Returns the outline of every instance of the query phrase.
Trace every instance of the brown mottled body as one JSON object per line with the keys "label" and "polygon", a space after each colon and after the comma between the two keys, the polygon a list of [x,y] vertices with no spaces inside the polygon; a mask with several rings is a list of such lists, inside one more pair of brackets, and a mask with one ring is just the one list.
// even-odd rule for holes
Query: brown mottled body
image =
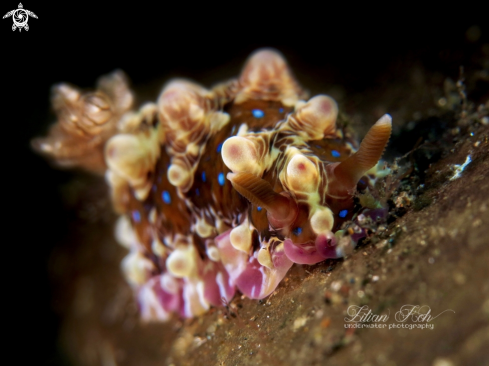
{"label": "brown mottled body", "polygon": [[[222,144],[228,138],[237,134],[241,125],[246,124],[253,131],[271,130],[293,110],[289,107],[285,107],[279,102],[258,100],[235,104],[231,101],[223,106],[222,110],[230,115],[230,122],[204,143],[205,147],[198,163],[198,167],[194,175],[192,187],[186,192],[181,193],[168,181],[167,172],[170,161],[170,156],[164,148],[156,165],[156,169],[152,177],[152,187],[151,194],[142,202],[138,200],[132,191],[129,207],[131,213],[131,221],[141,243],[150,251],[153,236],[158,235],[160,241],[164,243],[164,238],[168,236],[173,237],[177,234],[186,235],[191,231],[192,219],[197,214],[204,217],[208,225],[215,227],[208,237],[213,237],[241,223],[244,218],[243,214],[248,210],[249,202],[238,193],[226,179],[223,184],[219,184],[219,175],[224,178],[230,171],[223,161],[221,155]],[[253,224],[257,229],[260,237],[269,237],[269,226],[266,217],[266,210],[258,211],[256,206],[249,208]],[[201,248],[205,248],[205,239],[195,234],[194,239],[196,244]],[[252,115],[252,110],[260,110],[264,112],[264,118],[257,118]],[[148,219],[152,210],[156,210],[156,222],[152,222]],[[165,203],[162,197],[164,192],[168,192],[170,203]],[[265,174],[264,179],[272,181],[275,174]],[[223,221],[221,227],[214,226],[219,221]],[[277,192],[283,190],[280,184],[276,188]],[[258,246],[258,239],[256,235],[254,246]]]}

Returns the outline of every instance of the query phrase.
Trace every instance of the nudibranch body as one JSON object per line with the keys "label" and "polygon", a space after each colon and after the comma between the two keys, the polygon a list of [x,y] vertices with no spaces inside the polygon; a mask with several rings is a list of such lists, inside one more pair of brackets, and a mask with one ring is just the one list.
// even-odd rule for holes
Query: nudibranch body
{"label": "nudibranch body", "polygon": [[[295,80],[284,59],[277,51],[267,49],[257,51],[248,60],[239,78],[220,84],[209,90],[185,80],[173,80],[165,86],[157,102],[144,105],[137,112],[131,111],[133,96],[122,73],[116,72],[101,79],[97,92],[83,94],[75,88],[64,84],[55,87],[53,101],[59,120],[48,137],[34,141],[36,147],[63,165],[80,166],[96,171],[106,168],[105,177],[111,189],[114,208],[121,215],[116,228],[116,239],[130,251],[121,264],[127,280],[135,290],[143,319],[166,319],[173,311],[184,317],[195,316],[232,299],[237,290],[252,299],[261,299],[272,293],[294,263],[309,264],[343,256],[366,233],[356,218],[377,215],[374,204],[364,208],[353,199],[358,189],[368,190],[369,180],[375,177],[376,167],[391,134],[391,117],[385,114],[370,130],[358,149],[356,143],[335,125],[339,108],[331,97],[320,95],[307,100],[307,95]],[[352,220],[356,223],[348,236],[341,225]]]}

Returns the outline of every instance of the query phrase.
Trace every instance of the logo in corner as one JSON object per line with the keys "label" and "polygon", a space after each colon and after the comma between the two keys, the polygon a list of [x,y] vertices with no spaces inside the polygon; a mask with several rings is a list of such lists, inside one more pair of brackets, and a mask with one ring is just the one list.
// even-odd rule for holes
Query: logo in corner
{"label": "logo in corner", "polygon": [[9,12],[3,16],[3,19],[12,16],[14,25],[13,23],[12,30],[14,31],[18,28],[20,32],[23,27],[27,32],[29,29],[29,27],[27,23],[30,16],[37,19],[39,17],[32,12],[23,8],[23,4],[19,3],[18,8]]}

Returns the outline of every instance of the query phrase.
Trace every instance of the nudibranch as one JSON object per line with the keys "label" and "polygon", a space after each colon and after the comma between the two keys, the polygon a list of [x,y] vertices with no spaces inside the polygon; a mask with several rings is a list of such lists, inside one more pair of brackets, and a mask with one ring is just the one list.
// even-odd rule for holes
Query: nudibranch
{"label": "nudibranch", "polygon": [[[385,114],[371,128],[359,146],[337,123],[338,106],[330,96],[320,95],[310,98],[294,78],[284,58],[276,50],[262,49],[251,55],[238,78],[217,85],[210,90],[181,78],[167,82],[156,103],[146,103],[137,112],[133,108],[134,96],[123,73],[119,70],[100,79],[96,92],[84,92],[65,83],[54,87],[52,101],[58,120],[47,137],[34,140],[32,146],[63,166],[80,167],[96,172],[103,172],[110,187],[114,209],[120,216],[116,226],[116,239],[129,250],[121,266],[126,278],[136,294],[143,320],[166,320],[173,311],[183,317],[193,317],[232,299],[237,290],[251,299],[262,299],[272,293],[294,263],[314,264],[329,258],[343,257],[367,231],[361,224],[367,219],[380,216],[378,203],[355,199],[359,190],[367,195],[371,181],[375,179],[378,163],[391,134],[391,117]],[[353,229],[344,230],[345,223],[353,223]]]}

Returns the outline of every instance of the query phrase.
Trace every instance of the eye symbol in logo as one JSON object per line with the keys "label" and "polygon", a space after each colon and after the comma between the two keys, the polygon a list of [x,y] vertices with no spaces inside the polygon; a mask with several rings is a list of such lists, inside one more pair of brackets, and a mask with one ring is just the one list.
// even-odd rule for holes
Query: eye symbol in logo
{"label": "eye symbol in logo", "polygon": [[13,23],[12,30],[14,31],[18,28],[20,32],[23,27],[27,32],[29,29],[29,27],[27,23],[28,21],[29,16],[33,17],[37,19],[39,17],[32,12],[23,8],[23,4],[19,3],[18,8],[9,12],[3,16],[3,19],[12,16],[14,24]]}

